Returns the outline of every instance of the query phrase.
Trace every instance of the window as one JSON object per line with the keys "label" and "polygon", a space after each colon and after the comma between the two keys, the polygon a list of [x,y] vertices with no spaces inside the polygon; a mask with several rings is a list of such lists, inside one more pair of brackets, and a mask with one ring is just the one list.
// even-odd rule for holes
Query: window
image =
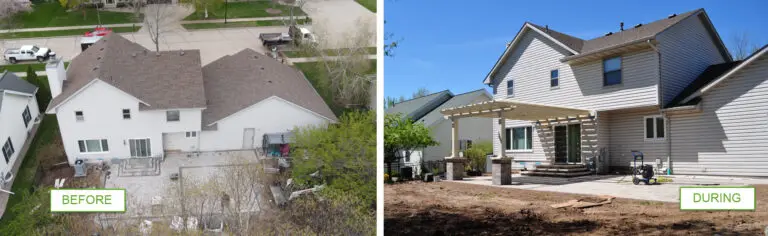
{"label": "window", "polygon": [[129,143],[130,153],[132,157],[147,157],[151,156],[151,152],[150,139],[129,139]]}
{"label": "window", "polygon": [[521,151],[532,151],[532,126],[528,126],[526,127],[507,128],[505,134],[506,132],[506,150]]}
{"label": "window", "polygon": [[461,139],[460,141],[459,139],[459,148],[461,151],[465,151],[470,148],[472,147],[472,140],[465,139]]}
{"label": "window", "polygon": [[550,75],[551,80],[550,81],[550,87],[558,87],[559,85],[559,70],[557,69],[553,70],[551,70]]}
{"label": "window", "polygon": [[84,121],[84,115],[82,111],[75,111],[76,121]]}
{"label": "window", "polygon": [[6,163],[9,163],[11,157],[15,152],[11,139],[8,137],[5,143],[2,148],[2,150]]}
{"label": "window", "polygon": [[131,116],[130,109],[122,109],[122,113],[123,119],[131,119]]}
{"label": "window", "polygon": [[31,116],[30,111],[28,105],[23,112],[22,115],[25,126],[26,127],[28,127],[28,125],[31,120]]}
{"label": "window", "polygon": [[109,150],[108,143],[106,139],[92,139],[90,140],[79,140],[78,143],[80,153],[99,153],[108,152]]}
{"label": "window", "polygon": [[167,121],[170,122],[179,121],[180,119],[180,115],[178,110],[168,110],[170,111],[166,111],[166,113]]}
{"label": "window", "polygon": [[508,80],[507,83],[507,96],[510,97],[514,95],[514,81],[512,80]]}
{"label": "window", "polygon": [[622,82],[622,76],[621,71],[622,61],[621,57],[616,57],[612,58],[606,59],[603,62],[604,77],[603,78],[604,86],[608,86],[612,85],[621,84]]}
{"label": "window", "polygon": [[645,132],[645,140],[656,139],[664,139],[666,131],[665,123],[666,119],[661,116],[648,116],[644,117],[645,129],[644,134]]}
{"label": "window", "polygon": [[196,131],[192,131],[190,132],[186,132],[186,137],[188,138],[192,137],[196,137],[197,132]]}

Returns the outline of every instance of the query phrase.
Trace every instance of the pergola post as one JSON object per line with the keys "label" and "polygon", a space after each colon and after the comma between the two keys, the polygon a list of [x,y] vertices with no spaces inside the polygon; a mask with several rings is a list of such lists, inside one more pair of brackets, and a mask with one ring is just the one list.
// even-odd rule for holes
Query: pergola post
{"label": "pergola post", "polygon": [[511,159],[506,157],[506,119],[502,115],[500,111],[498,121],[499,125],[499,129],[498,133],[500,142],[500,152],[498,156],[492,162],[492,185],[508,185],[512,183],[511,174]]}
{"label": "pergola post", "polygon": [[499,125],[499,129],[498,133],[500,142],[500,153],[498,156],[499,160],[506,157],[506,142],[507,144],[506,136],[506,119],[500,116],[498,120]]}
{"label": "pergola post", "polygon": [[451,156],[446,158],[445,157],[446,165],[446,180],[462,180],[464,176],[465,169],[464,168],[466,161],[463,157],[459,157],[459,151],[460,147],[459,138],[459,126],[457,117],[451,117],[452,127],[452,135]]}

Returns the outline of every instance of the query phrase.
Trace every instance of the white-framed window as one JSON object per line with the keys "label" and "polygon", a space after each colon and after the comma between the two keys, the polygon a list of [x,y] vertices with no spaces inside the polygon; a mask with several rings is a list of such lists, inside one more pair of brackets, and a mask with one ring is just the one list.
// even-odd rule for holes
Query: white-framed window
{"label": "white-framed window", "polygon": [[130,153],[132,157],[147,157],[151,156],[151,143],[149,138],[145,138],[147,139],[129,139],[129,145]]}
{"label": "white-framed window", "polygon": [[195,131],[191,131],[187,132],[185,132],[186,134],[184,135],[188,138],[197,137],[197,132]]}
{"label": "white-framed window", "polygon": [[514,81],[512,80],[508,80],[507,83],[507,96],[510,97],[514,96]]}
{"label": "white-framed window", "polygon": [[665,139],[666,135],[666,118],[659,115],[655,116],[648,116],[644,117],[644,136],[645,140],[661,140]]}
{"label": "white-framed window", "polygon": [[83,111],[75,111],[76,121],[84,121],[84,115]]}
{"label": "white-framed window", "polygon": [[78,140],[78,144],[80,153],[101,153],[108,152],[109,150],[108,141],[105,139],[90,139],[88,140]]}
{"label": "white-framed window", "polygon": [[555,69],[550,71],[550,87],[553,88],[559,87],[559,69]]}
{"label": "white-framed window", "polygon": [[169,122],[176,122],[180,120],[180,115],[179,110],[168,110],[170,111],[166,111],[166,115],[168,123]]}
{"label": "white-framed window", "polygon": [[604,74],[603,78],[604,86],[608,86],[620,84],[622,83],[622,59],[619,55],[618,57],[609,58],[603,60],[603,68]]}
{"label": "white-framed window", "polygon": [[28,125],[32,118],[31,119],[31,114],[29,108],[29,106],[27,106],[23,112],[22,115],[25,126],[26,127],[28,127]]}
{"label": "white-framed window", "polygon": [[131,118],[131,116],[130,109],[122,109],[122,116],[124,120],[132,119]]}
{"label": "white-framed window", "polygon": [[532,151],[532,143],[533,139],[532,134],[532,126],[524,126],[518,127],[507,128],[505,133],[506,141],[505,149],[513,151],[519,151],[523,152]]}
{"label": "white-framed window", "polygon": [[8,164],[12,155],[15,153],[15,149],[14,148],[11,140],[10,137],[8,137],[2,148],[2,152],[4,156],[6,163]]}

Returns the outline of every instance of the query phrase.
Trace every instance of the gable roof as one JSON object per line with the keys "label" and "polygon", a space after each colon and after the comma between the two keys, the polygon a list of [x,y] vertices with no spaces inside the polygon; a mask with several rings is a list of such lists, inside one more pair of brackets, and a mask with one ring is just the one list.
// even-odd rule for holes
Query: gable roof
{"label": "gable roof", "polygon": [[[542,31],[548,30],[548,35],[553,39],[570,48],[575,49],[573,55],[564,57],[561,61],[567,61],[595,54],[599,52],[647,41],[654,38],[659,34],[687,18],[701,13],[708,20],[705,26],[715,31],[704,9],[700,8],[695,10],[683,13],[673,17],[669,17],[645,24],[640,27],[634,27],[618,32],[614,32],[610,35],[598,37],[588,40],[583,40],[576,37],[561,33],[553,30],[526,22],[525,25],[529,25]],[[485,84],[491,84],[491,78],[496,71],[499,64],[503,62],[510,50],[514,45],[510,44],[484,81]],[[722,41],[716,33],[714,33],[715,44],[720,48],[726,61],[731,59]],[[523,27],[515,40],[525,28]]]}
{"label": "gable roof", "polygon": [[400,103],[396,103],[385,111],[387,115],[388,114],[394,114],[398,113],[402,113],[404,118],[409,118],[415,121],[420,119],[429,112],[433,110],[433,109],[449,99],[454,95],[449,90],[444,90],[442,91],[426,95],[418,98],[406,100]]}
{"label": "gable roof", "polygon": [[485,89],[479,89],[472,91],[455,95],[451,98],[432,110],[432,111],[420,119],[427,127],[431,126],[440,121],[445,120],[444,116],[441,112],[444,108],[457,107],[474,103],[475,99],[480,96],[486,96],[488,101],[492,100],[492,98]]}
{"label": "gable roof", "polygon": [[202,114],[202,126],[208,126],[237,112],[268,98],[275,96],[307,109],[331,121],[336,121],[337,118],[328,106],[315,90],[307,79],[297,70],[251,49],[245,49],[235,54],[225,56],[214,61],[202,68],[205,95],[209,104]]}
{"label": "gable roof", "polygon": [[686,87],[675,97],[667,104],[666,104],[664,108],[668,108],[681,106],[692,105],[696,104],[701,99],[692,100],[684,103],[684,100],[720,76],[738,65],[742,63],[742,61],[734,61],[732,62],[727,62],[719,64],[712,65],[707,68],[693,81]]}
{"label": "gable roof", "polygon": [[146,103],[139,107],[143,110],[184,108],[204,108],[206,104],[204,94],[200,55],[199,50],[164,51],[159,53],[152,52],[140,45],[130,41],[117,34],[109,34],[98,41],[71,61],[66,73],[67,80],[63,84],[62,93],[53,99],[49,105],[49,109],[58,106],[94,80],[98,79],[115,87]]}
{"label": "gable roof", "polygon": [[21,93],[24,93],[32,95],[36,93],[38,87],[20,78],[14,74],[6,71],[0,74],[0,92],[7,90],[13,91]]}

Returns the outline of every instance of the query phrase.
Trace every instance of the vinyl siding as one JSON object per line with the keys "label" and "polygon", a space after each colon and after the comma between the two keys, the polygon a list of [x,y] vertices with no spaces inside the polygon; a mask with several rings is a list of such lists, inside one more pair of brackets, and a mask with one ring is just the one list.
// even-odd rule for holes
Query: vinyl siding
{"label": "vinyl siding", "polygon": [[[657,158],[661,158],[663,162],[666,161],[669,148],[668,139],[662,140],[646,140],[644,131],[645,127],[644,116],[660,115],[660,112],[657,107],[648,107],[648,108],[619,111],[613,112],[609,114],[609,124],[610,144],[608,149],[610,157],[609,166],[624,168],[629,167],[633,159],[630,151],[635,150],[643,152],[646,163],[653,163]],[[669,130],[665,133],[669,136]]]}
{"label": "vinyl siding", "polygon": [[698,16],[692,16],[671,27],[667,30],[658,35],[657,39],[660,43],[658,47],[661,54],[661,77],[663,104],[665,104],[671,100],[677,95],[710,65],[722,63],[725,61],[704,25],[706,20],[702,18],[703,14]]}
{"label": "vinyl siding", "polygon": [[675,115],[671,116],[672,165],[674,174],[737,175],[742,176],[768,176],[768,82],[768,57],[764,57],[744,68],[732,77],[718,85],[703,96],[702,111],[698,113]]}
{"label": "vinyl siding", "polygon": [[[425,148],[423,155],[424,161],[428,161],[441,160],[446,157],[450,156],[452,141],[451,132],[452,132],[450,120],[443,120],[429,127],[432,133],[433,138],[439,143],[438,145]],[[471,140],[475,143],[482,141],[490,141],[492,135],[491,118],[463,118],[459,120],[459,135],[460,139],[467,139]]]}
{"label": "vinyl siding", "polygon": [[[603,82],[602,64],[600,60],[572,66],[559,61],[565,56],[570,54],[545,37],[535,32],[529,31],[524,34],[494,78],[494,100],[507,99],[507,80],[514,80],[514,96],[509,99],[527,102],[571,107],[594,110],[609,110],[654,105],[658,105],[658,57],[654,51],[646,51],[623,55],[623,63],[622,67],[623,83],[619,85],[604,87]],[[550,88],[550,70],[559,69],[559,88]]]}
{"label": "vinyl siding", "polygon": [[[0,96],[2,96],[2,109],[0,109],[0,149],[10,137],[15,152],[9,158],[7,164],[3,156],[0,152],[0,175],[11,171],[13,166],[19,161],[23,161],[24,153],[21,153],[23,146],[27,139],[31,138],[29,133],[35,124],[35,120],[39,115],[39,110],[35,96],[30,97],[21,95],[11,94],[5,94],[0,91]],[[29,107],[31,119],[27,127],[24,125],[22,115],[27,106]]]}

